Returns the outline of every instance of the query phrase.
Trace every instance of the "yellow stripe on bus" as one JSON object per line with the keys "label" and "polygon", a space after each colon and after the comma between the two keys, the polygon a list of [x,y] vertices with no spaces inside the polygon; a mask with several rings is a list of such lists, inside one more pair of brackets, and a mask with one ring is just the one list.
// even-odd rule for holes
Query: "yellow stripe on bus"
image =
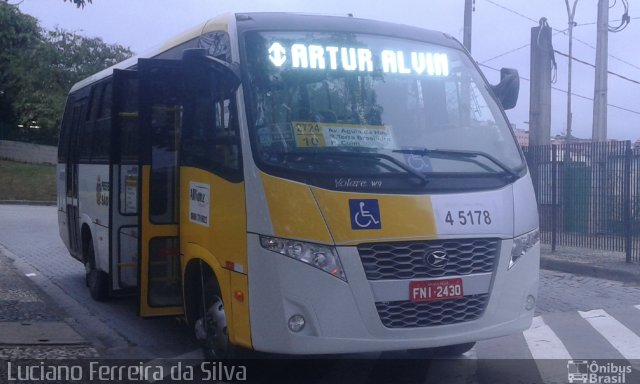
{"label": "yellow stripe on bus", "polygon": [[329,244],[333,241],[329,232],[309,186],[301,183],[287,180],[261,173],[262,180],[275,236],[294,239],[310,241]]}

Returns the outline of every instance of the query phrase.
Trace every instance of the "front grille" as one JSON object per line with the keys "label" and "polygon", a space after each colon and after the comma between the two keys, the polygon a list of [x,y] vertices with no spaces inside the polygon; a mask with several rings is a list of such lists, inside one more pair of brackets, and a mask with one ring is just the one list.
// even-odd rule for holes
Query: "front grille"
{"label": "front grille", "polygon": [[405,328],[435,326],[460,323],[475,320],[479,318],[485,310],[488,300],[489,295],[485,293],[476,295],[467,296],[463,297],[465,298],[427,302],[398,301],[392,302],[378,302],[376,305],[380,318],[384,326],[388,328]]}
{"label": "front grille", "polygon": [[[358,249],[365,272],[368,280],[410,279],[465,275],[480,273],[493,272],[498,253],[499,240],[495,239],[453,239],[449,240],[415,241],[409,242],[374,243],[360,244]],[[429,266],[425,260],[428,254],[437,250],[446,251],[448,261],[444,268],[434,268]]]}

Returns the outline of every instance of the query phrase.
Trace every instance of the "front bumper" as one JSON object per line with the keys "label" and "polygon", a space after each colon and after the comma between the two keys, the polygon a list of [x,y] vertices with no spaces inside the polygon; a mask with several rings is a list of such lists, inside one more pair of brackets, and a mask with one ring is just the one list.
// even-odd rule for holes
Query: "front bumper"
{"label": "front bumper", "polygon": [[[249,235],[249,299],[252,342],[256,350],[275,353],[298,354],[348,353],[425,348],[457,344],[502,336],[528,329],[532,321],[533,311],[524,309],[527,295],[537,296],[539,261],[539,245],[535,246],[508,271],[508,266],[512,240],[502,240],[495,273],[492,277],[473,275],[465,278],[465,286],[479,291],[488,290],[490,294],[486,309],[478,319],[456,324],[411,328],[387,328],[382,323],[374,302],[384,300],[401,300],[405,292],[408,301],[407,281],[372,283],[367,279],[356,247],[337,247],[348,282],[346,282],[308,265],[261,248],[258,235]],[[289,330],[287,324],[289,318],[297,314],[304,316],[306,324],[302,331],[295,333]]]}

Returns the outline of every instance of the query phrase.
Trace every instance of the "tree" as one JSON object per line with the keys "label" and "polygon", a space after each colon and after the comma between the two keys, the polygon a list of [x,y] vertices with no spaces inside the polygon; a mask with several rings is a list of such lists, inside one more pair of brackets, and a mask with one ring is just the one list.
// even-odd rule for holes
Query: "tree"
{"label": "tree", "polygon": [[35,18],[21,13],[18,8],[4,3],[0,3],[0,137],[6,136],[9,130],[17,125],[18,117],[14,112],[13,103],[16,93],[19,92],[22,79],[21,75],[23,72],[19,68],[25,57],[40,44],[38,23]]}
{"label": "tree", "polygon": [[[87,3],[91,4],[92,2],[92,0],[64,0],[64,2],[65,2],[69,1],[71,4],[75,4],[78,8],[82,7],[83,9],[86,4]],[[25,0],[20,0],[16,3],[10,5],[17,5],[21,3]],[[8,4],[9,4],[9,0],[1,0]]]}
{"label": "tree", "polygon": [[[49,31],[41,30],[36,19],[21,13],[17,8],[0,2],[0,137],[51,144],[56,144],[60,122],[67,94],[73,84],[103,69],[113,65],[131,56],[132,52],[126,46],[105,44],[100,38],[89,38],[60,29]],[[18,126],[29,127],[40,127],[38,129],[20,128]]]}
{"label": "tree", "polygon": [[[75,4],[78,8],[82,7],[83,9],[87,2],[91,4],[92,2],[92,0],[70,0],[68,1],[73,4]],[[67,0],[63,0],[66,2],[69,0]]]}

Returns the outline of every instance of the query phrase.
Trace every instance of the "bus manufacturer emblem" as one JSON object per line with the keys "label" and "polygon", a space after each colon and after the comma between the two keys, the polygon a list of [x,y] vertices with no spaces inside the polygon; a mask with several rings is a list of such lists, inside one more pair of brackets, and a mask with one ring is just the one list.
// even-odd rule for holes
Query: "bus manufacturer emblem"
{"label": "bus manufacturer emblem", "polygon": [[443,250],[436,250],[427,254],[425,258],[425,263],[431,267],[439,269],[443,268],[447,265],[448,261],[448,257],[447,253]]}

